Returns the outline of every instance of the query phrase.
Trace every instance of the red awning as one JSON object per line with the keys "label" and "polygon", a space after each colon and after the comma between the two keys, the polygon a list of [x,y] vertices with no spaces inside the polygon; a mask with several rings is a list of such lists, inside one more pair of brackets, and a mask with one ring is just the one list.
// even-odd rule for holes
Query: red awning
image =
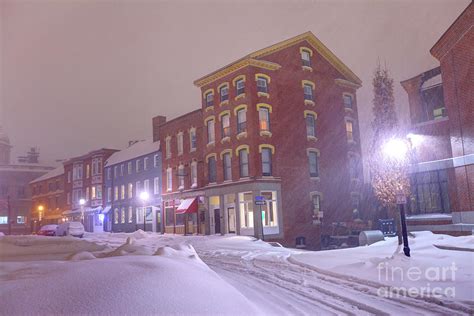
{"label": "red awning", "polygon": [[196,213],[198,210],[198,202],[197,198],[192,198],[190,199],[186,199],[181,202],[175,213],[178,214]]}

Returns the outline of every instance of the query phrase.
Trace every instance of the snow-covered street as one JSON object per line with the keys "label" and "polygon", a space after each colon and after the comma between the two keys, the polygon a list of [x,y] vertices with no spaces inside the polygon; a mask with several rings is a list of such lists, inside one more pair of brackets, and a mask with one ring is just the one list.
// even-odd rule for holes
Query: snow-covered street
{"label": "snow-covered street", "polygon": [[[321,252],[309,252],[276,247],[252,238],[239,236],[194,236],[160,235],[138,231],[131,234],[88,234],[84,239],[30,236],[0,237],[1,266],[0,271],[0,296],[3,303],[1,314],[5,315],[58,313],[127,314],[136,313],[167,314],[288,315],[368,315],[399,315],[403,313],[423,315],[459,315],[472,314],[473,302],[473,251],[440,250],[433,245],[456,245],[465,250],[474,246],[474,237],[453,237],[422,232],[412,238],[413,257],[408,259],[398,255],[392,256],[397,241],[390,239],[367,247]],[[457,267],[455,280],[430,280],[431,289],[437,286],[443,289],[456,288],[454,297],[437,297],[426,295],[411,297],[404,295],[382,295],[388,286],[401,286],[397,280],[381,280],[379,268],[381,262],[399,267],[417,267],[423,270],[444,266],[453,261]],[[412,288],[422,287],[428,280],[421,278],[402,283]],[[26,295],[29,304],[17,301]]]}

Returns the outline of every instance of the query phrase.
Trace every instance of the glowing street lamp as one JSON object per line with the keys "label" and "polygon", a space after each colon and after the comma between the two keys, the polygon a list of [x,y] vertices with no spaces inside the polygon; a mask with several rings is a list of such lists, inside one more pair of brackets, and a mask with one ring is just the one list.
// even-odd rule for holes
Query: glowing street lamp
{"label": "glowing street lamp", "polygon": [[146,204],[149,198],[149,196],[148,192],[144,191],[142,192],[141,192],[139,197],[143,204],[143,211],[144,223],[143,230],[146,231]]}
{"label": "glowing street lamp", "polygon": [[42,220],[43,210],[44,212],[44,207],[43,205],[39,205],[37,209],[38,209],[38,218],[40,222]]}
{"label": "glowing street lamp", "polygon": [[[403,164],[408,163],[408,154],[409,154],[411,138],[410,139],[408,134],[407,138],[409,139],[392,138],[385,143],[382,147],[383,154],[389,159],[398,163]],[[402,192],[396,192],[396,202],[399,207],[401,221],[403,242],[404,246],[403,250],[405,255],[410,258],[410,250],[408,242],[407,228],[406,223],[406,218],[404,206],[406,203],[406,195]]]}

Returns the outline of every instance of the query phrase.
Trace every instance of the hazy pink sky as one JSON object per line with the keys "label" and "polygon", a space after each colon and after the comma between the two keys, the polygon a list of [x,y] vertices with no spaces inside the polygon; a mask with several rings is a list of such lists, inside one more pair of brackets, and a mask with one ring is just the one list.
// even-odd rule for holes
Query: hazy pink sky
{"label": "hazy pink sky", "polygon": [[[1,106],[0,124],[5,125],[17,156],[31,146],[39,146],[43,157],[48,159],[67,158],[101,147],[124,148],[129,140],[151,136],[151,117],[160,114],[171,118],[200,107],[200,90],[192,84],[194,80],[253,51],[310,30],[364,81],[357,94],[362,133],[369,129],[372,96],[371,77],[378,58],[388,66],[396,83],[396,99],[402,122],[407,120],[407,98],[399,82],[438,65],[428,51],[472,0],[353,0],[297,1],[100,1],[82,0],[60,1],[22,1],[0,0]],[[364,147],[369,138],[362,134]]]}

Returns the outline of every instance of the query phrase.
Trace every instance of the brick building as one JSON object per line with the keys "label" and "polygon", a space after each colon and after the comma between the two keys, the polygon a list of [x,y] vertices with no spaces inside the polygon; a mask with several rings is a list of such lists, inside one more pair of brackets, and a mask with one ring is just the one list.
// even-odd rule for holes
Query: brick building
{"label": "brick building", "polygon": [[[162,213],[161,186],[162,180],[160,143],[149,140],[131,142],[129,147],[113,154],[108,158],[105,164],[105,189],[104,193],[105,205],[105,214],[106,230],[116,232],[130,232],[139,229],[148,231],[161,232],[162,224]],[[148,198],[145,202],[140,199],[140,195],[144,192],[148,193]],[[145,209],[145,219],[143,216]]]}
{"label": "brick building", "polygon": [[36,232],[42,225],[51,224],[58,224],[63,220],[62,212],[66,211],[66,200],[64,192],[64,166],[61,166],[30,182],[29,186],[32,193],[32,202],[31,215],[35,220],[32,226],[32,232]]}
{"label": "brick building", "polygon": [[[162,117],[154,118],[154,137],[163,144],[163,166],[165,217],[167,231],[184,232],[184,219],[192,220],[187,229],[209,234],[234,232],[239,234],[280,241],[289,246],[297,246],[297,239],[312,249],[320,248],[322,235],[331,235],[334,222],[351,221],[360,201],[361,171],[356,91],[361,85],[360,79],[311,33],[307,32],[248,55],[195,81],[195,85],[201,89],[202,105],[200,109],[168,122]],[[261,208],[255,205],[255,199],[262,196],[266,199]]]}
{"label": "brick building", "polygon": [[[64,190],[66,197],[67,210],[62,213],[68,220],[83,221],[86,231],[90,232],[103,230],[103,218],[102,213],[104,210],[103,194],[104,190],[104,162],[117,150],[111,149],[99,149],[78,157],[72,158],[64,162]],[[81,199],[85,199],[85,206],[79,203]]]}
{"label": "brick building", "polygon": [[400,83],[408,93],[414,146],[417,163],[412,169],[412,186],[414,202],[411,206],[411,216],[408,220],[410,230],[432,230],[436,232],[454,234],[470,234],[474,226],[474,118],[473,71],[474,49],[474,5],[471,3],[430,50],[431,54],[440,61],[440,66]]}

